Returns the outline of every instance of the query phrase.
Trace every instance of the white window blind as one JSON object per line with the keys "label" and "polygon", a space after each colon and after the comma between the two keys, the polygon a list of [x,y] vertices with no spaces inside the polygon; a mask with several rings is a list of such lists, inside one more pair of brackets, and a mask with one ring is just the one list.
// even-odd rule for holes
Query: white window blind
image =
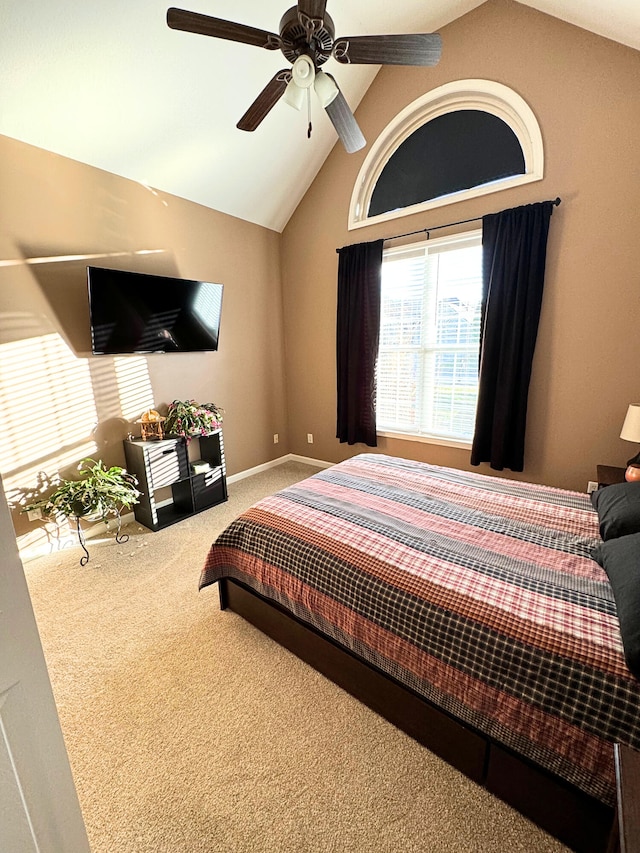
{"label": "white window blind", "polygon": [[478,363],[482,285],[482,258],[481,231],[475,231],[464,235],[434,240],[408,247],[385,250],[383,261],[380,341],[377,368],[377,427],[379,431],[392,431],[427,437],[468,441],[473,437],[478,386]]}

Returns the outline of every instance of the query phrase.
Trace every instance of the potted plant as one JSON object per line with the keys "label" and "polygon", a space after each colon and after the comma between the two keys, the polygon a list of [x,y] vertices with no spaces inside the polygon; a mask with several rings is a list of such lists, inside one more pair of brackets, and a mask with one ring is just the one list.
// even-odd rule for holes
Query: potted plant
{"label": "potted plant", "polygon": [[117,522],[116,541],[120,543],[127,541],[129,537],[120,535],[122,510],[130,508],[138,502],[140,493],[137,478],[119,466],[105,467],[102,462],[87,458],[77,466],[82,475],[76,480],[68,480],[57,477],[52,482],[58,487],[47,496],[34,501],[22,509],[23,513],[39,509],[45,517],[57,517],[62,516],[68,519],[75,519],[79,542],[85,553],[80,562],[82,566],[87,564],[89,557],[80,523],[81,519],[92,520],[103,520],[108,526],[108,516],[116,516]]}
{"label": "potted plant", "polygon": [[167,416],[164,425],[165,434],[182,436],[189,440],[191,436],[207,435],[219,427],[223,420],[224,409],[213,403],[199,403],[194,400],[186,401],[174,401],[169,404]]}

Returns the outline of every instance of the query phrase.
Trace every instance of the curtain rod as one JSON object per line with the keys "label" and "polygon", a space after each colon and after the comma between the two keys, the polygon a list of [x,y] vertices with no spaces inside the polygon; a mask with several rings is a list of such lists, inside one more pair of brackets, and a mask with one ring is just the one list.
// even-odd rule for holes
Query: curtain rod
{"label": "curtain rod", "polygon": [[[414,231],[382,238],[384,242],[391,240],[398,239],[422,233],[427,233],[427,235],[432,231],[463,224],[474,222],[483,219],[483,216],[479,216],[472,218],[458,221],[441,225],[433,226],[429,228],[419,229]],[[554,206],[559,206],[561,203],[561,198],[559,197],[551,201]],[[336,253],[340,253],[341,249],[336,249]]]}

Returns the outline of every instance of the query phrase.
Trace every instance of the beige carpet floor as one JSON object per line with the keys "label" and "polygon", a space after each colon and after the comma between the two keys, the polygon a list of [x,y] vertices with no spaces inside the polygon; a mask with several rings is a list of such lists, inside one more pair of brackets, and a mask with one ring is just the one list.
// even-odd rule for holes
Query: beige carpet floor
{"label": "beige carpet floor", "polygon": [[129,543],[120,546],[108,537],[89,540],[90,563],[82,569],[76,547],[26,563],[26,572],[93,853],[407,853],[433,851],[536,851],[561,851],[565,848],[233,614],[219,611],[216,586],[197,592],[198,576],[211,541],[230,520],[261,497],[314,472],[300,463],[288,463],[229,486],[230,501],[155,534],[132,523]]}

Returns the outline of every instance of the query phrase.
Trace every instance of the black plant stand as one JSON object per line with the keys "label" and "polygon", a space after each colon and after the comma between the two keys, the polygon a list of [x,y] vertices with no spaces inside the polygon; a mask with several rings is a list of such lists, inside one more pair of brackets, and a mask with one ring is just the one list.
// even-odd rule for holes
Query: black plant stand
{"label": "black plant stand", "polygon": [[[80,565],[84,567],[90,561],[90,556],[86,544],[84,532],[80,524],[81,517],[76,515],[76,526],[79,543],[82,548],[84,553],[80,560]],[[116,512],[117,524],[117,528],[115,537],[115,541],[119,544],[125,544],[129,539],[129,534],[121,534],[121,517],[120,512]],[[107,519],[103,517],[102,521],[107,525]]]}

